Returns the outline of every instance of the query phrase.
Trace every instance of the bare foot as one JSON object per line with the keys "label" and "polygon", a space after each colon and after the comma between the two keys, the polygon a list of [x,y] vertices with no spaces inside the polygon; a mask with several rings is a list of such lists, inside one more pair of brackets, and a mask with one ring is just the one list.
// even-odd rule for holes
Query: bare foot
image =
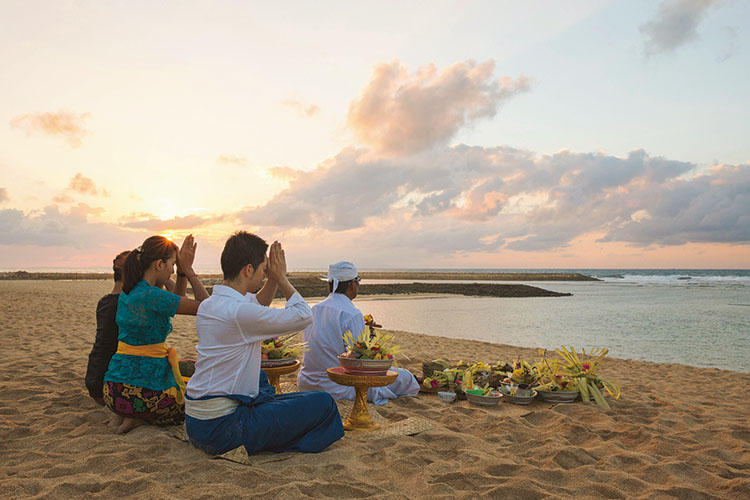
{"label": "bare foot", "polygon": [[145,420],[130,418],[124,418],[123,422],[119,425],[116,431],[116,434],[124,434],[142,425],[146,424]]}
{"label": "bare foot", "polygon": [[111,414],[108,424],[108,427],[112,428],[116,428],[120,426],[123,422],[124,421],[124,417],[120,415],[116,414]]}

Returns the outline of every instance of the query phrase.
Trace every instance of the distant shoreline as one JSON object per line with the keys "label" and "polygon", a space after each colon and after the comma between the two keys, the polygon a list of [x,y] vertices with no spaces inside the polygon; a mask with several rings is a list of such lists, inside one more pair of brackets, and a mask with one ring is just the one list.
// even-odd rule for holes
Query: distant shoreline
{"label": "distant shoreline", "polygon": [[[411,283],[378,283],[374,284],[362,283],[359,290],[360,296],[375,295],[417,295],[434,294],[497,297],[554,297],[569,296],[573,294],[552,291],[525,284],[511,284],[481,283],[488,280],[499,281],[600,281],[580,274],[562,273],[452,273],[428,272],[363,272],[359,275],[365,279],[416,280]],[[31,273],[23,271],[0,273],[0,280],[14,281],[25,280],[35,281],[46,280],[112,280],[112,273]],[[323,273],[305,272],[289,272],[290,281],[304,298],[320,298],[328,295],[328,284],[318,277]],[[208,289],[221,282],[221,275],[211,274],[199,276]],[[446,280],[475,281],[473,283],[424,283],[417,280],[435,281]]]}
{"label": "distant shoreline", "polygon": [[[569,296],[573,294],[556,292],[525,284],[468,283],[426,283],[415,282],[411,283],[373,284],[361,283],[358,293],[360,296],[375,295],[410,295],[443,294],[471,296],[500,297],[552,297]],[[311,277],[291,277],[290,281],[304,298],[326,297],[329,292],[327,282]]]}
{"label": "distant shoreline", "polygon": [[[382,271],[372,272],[364,271],[359,274],[364,279],[420,280],[452,280],[501,281],[602,281],[596,278],[578,273],[531,273],[527,272],[511,273],[461,272],[424,272],[402,271]],[[40,272],[13,271],[9,272],[0,272],[0,280],[112,280],[112,273],[66,272]],[[290,279],[318,279],[325,271],[317,272],[289,272]],[[201,279],[214,283],[222,278],[221,274],[200,274]]]}

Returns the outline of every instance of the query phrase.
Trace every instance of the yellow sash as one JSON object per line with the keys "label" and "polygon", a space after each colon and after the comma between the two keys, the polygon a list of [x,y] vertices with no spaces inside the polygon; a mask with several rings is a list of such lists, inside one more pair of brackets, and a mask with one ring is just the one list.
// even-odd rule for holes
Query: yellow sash
{"label": "yellow sash", "polygon": [[170,365],[175,379],[178,385],[179,390],[175,391],[173,387],[165,391],[176,399],[177,403],[181,404],[184,403],[185,386],[185,382],[179,370],[179,362],[177,352],[175,348],[166,346],[165,343],[135,346],[119,341],[118,344],[117,354],[121,354],[157,358],[161,358],[166,357]]}

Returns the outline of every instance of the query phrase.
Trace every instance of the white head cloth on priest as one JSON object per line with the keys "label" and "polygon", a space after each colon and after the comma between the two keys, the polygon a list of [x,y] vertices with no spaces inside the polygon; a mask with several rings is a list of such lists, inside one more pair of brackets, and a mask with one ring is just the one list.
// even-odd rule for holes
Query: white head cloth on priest
{"label": "white head cloth on priest", "polygon": [[339,282],[346,282],[355,279],[358,275],[358,270],[351,262],[341,261],[337,263],[329,265],[328,275],[322,277],[322,278],[333,282],[332,290],[334,293],[338,286]]}

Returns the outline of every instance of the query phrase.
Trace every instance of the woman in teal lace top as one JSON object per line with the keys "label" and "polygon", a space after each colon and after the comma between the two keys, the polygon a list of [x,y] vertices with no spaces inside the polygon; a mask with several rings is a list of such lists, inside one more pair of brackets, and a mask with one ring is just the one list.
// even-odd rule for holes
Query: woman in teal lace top
{"label": "woman in teal lace top", "polygon": [[[116,433],[124,433],[144,423],[161,425],[180,424],[184,418],[184,394],[180,388],[182,380],[177,378],[167,355],[168,351],[164,343],[172,329],[171,318],[176,314],[196,314],[198,303],[209,295],[192,268],[196,245],[191,234],[179,250],[176,244],[161,236],[151,236],[141,246],[130,253],[125,263],[123,273],[123,291],[119,297],[116,318],[119,333],[118,351],[112,358],[104,378],[103,394],[106,405],[122,418]],[[179,271],[173,293],[163,289],[174,271],[175,263]],[[196,301],[184,296],[188,280],[192,286]]]}

